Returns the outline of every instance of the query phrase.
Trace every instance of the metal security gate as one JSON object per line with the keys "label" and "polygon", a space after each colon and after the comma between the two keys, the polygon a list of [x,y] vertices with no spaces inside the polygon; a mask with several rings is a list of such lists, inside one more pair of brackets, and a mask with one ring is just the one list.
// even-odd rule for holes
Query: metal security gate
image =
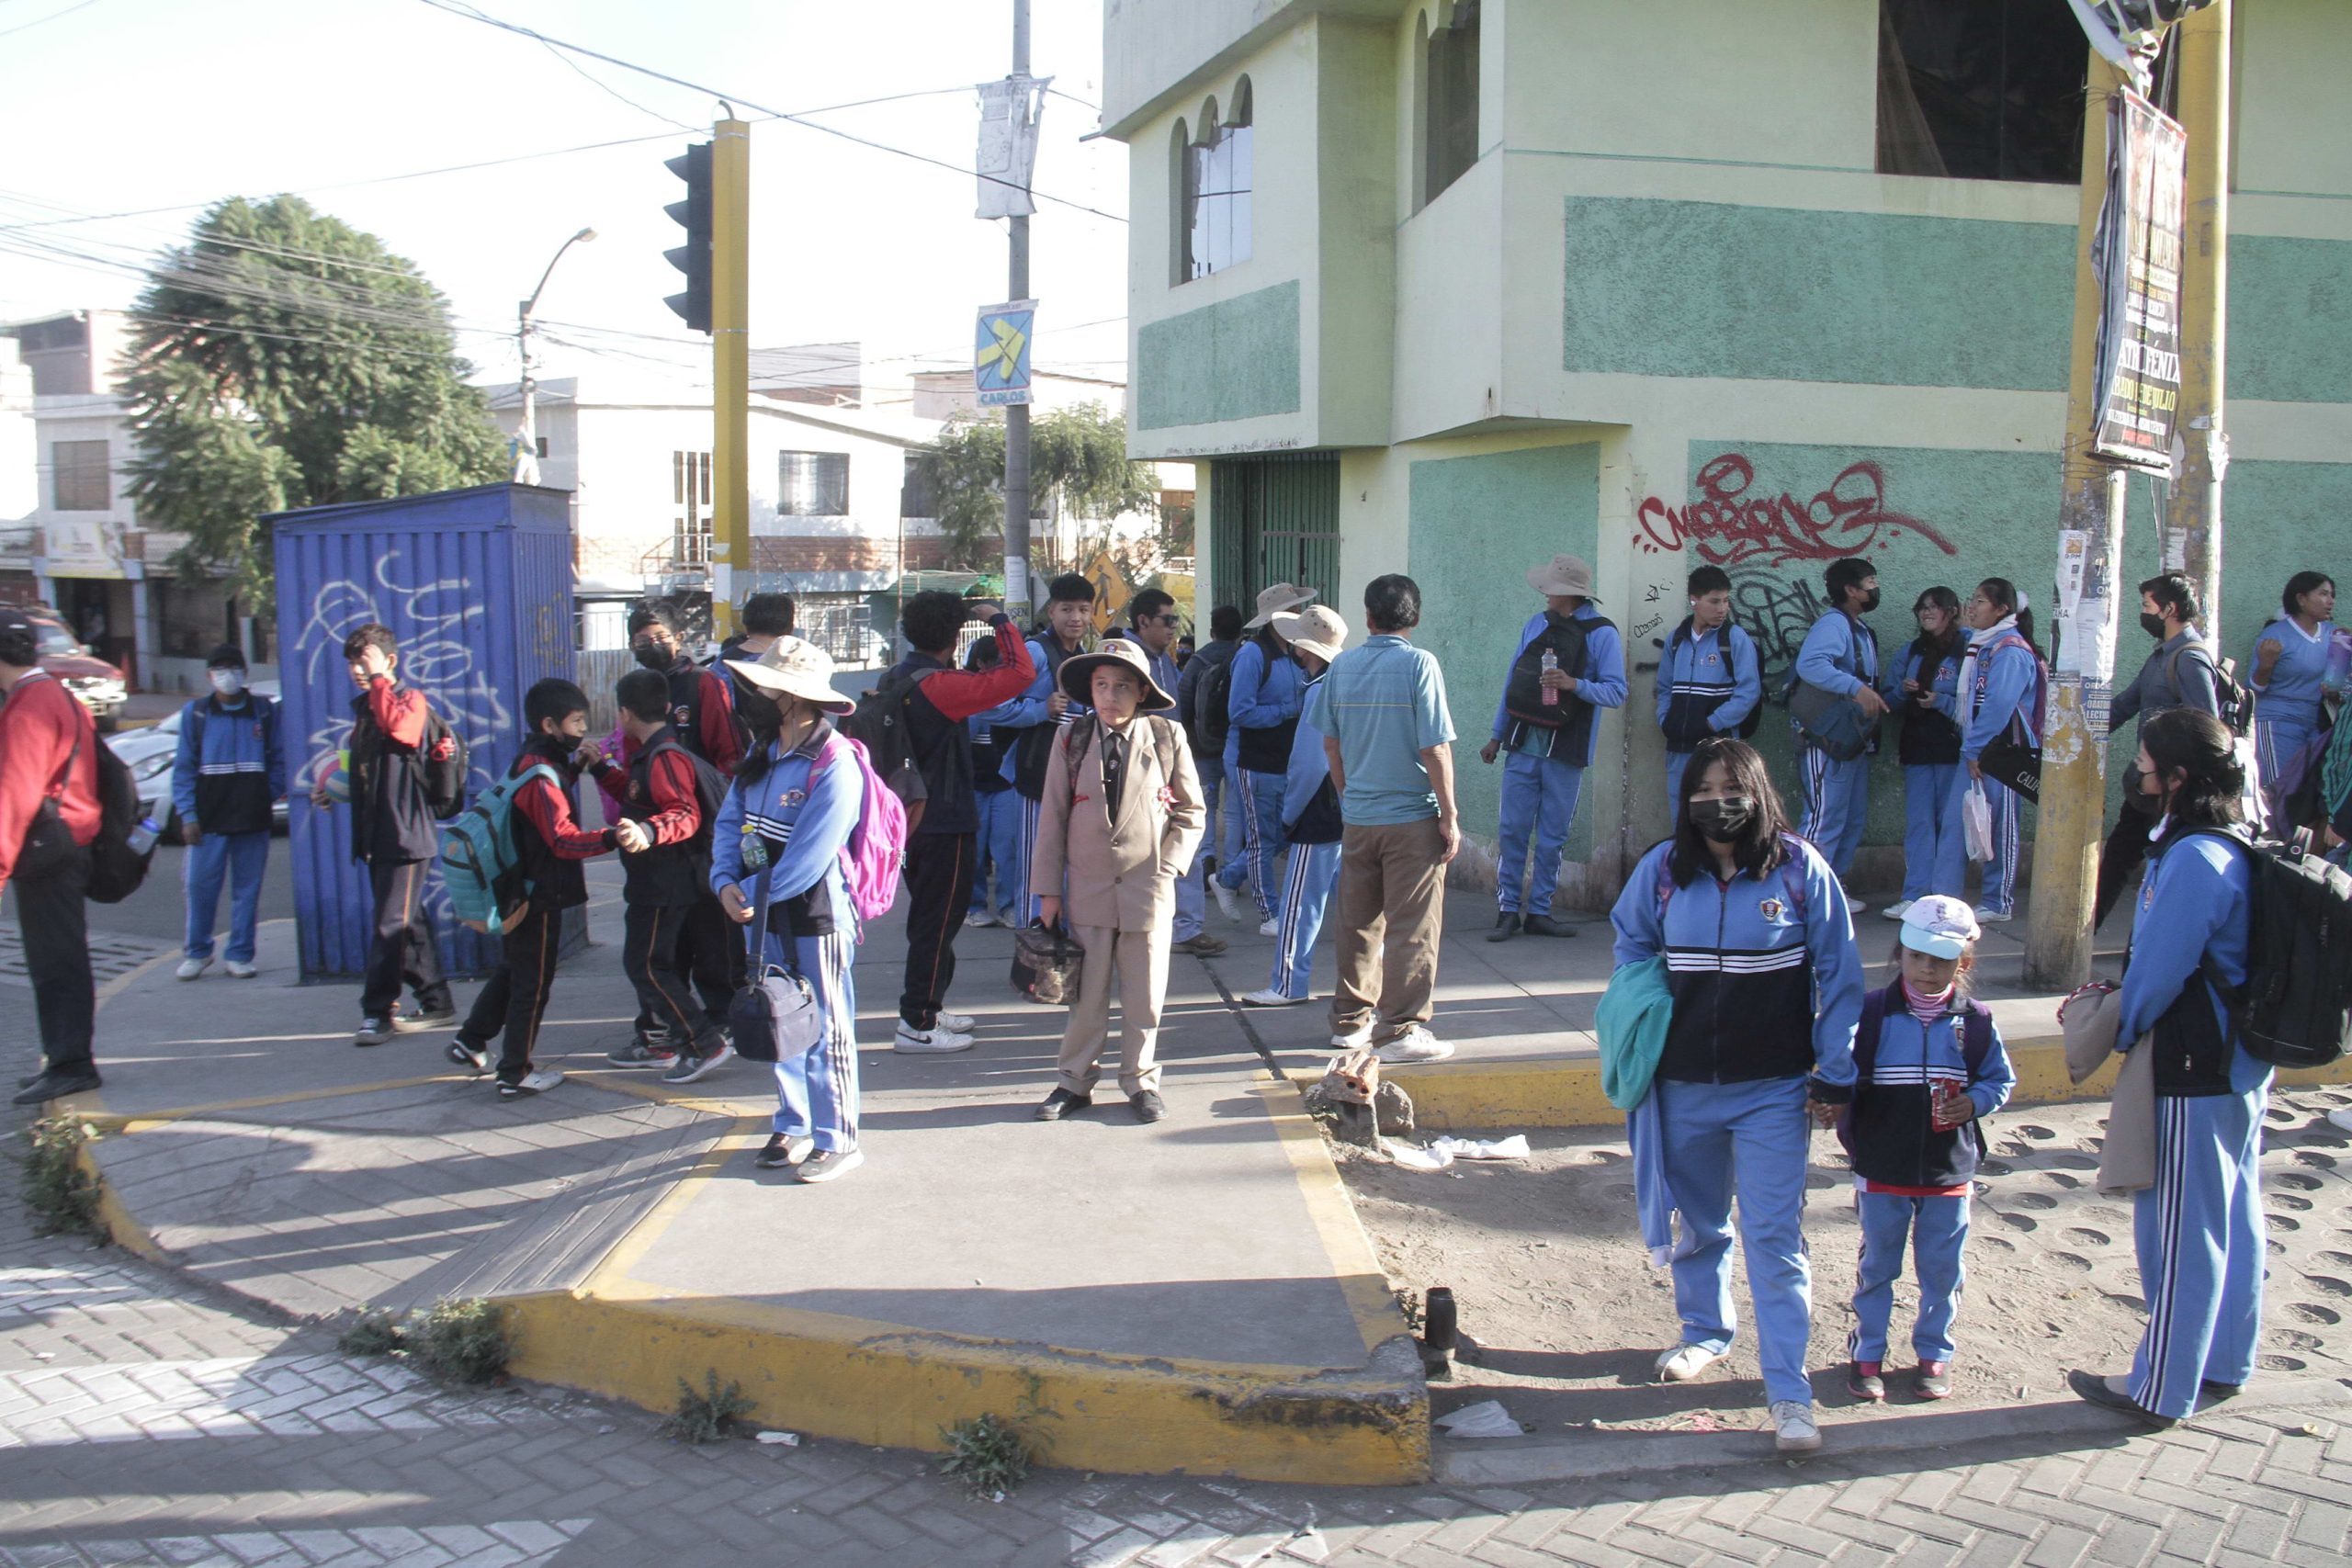
{"label": "metal security gate", "polygon": [[1328,604],[1338,586],[1340,557],[1339,519],[1340,466],[1337,454],[1308,453],[1217,460],[1211,464],[1211,528],[1214,604],[1240,605],[1246,619],[1253,614],[1256,592],[1273,582],[1287,581],[1313,589]]}

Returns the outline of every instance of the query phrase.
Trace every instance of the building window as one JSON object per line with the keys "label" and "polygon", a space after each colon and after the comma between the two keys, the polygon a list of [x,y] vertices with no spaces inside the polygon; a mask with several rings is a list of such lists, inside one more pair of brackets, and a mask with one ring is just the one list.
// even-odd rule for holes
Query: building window
{"label": "building window", "polygon": [[931,465],[924,454],[910,452],[903,458],[899,514],[902,518],[935,519],[938,515],[938,501]]}
{"label": "building window", "polygon": [[548,438],[543,434],[535,437],[536,457],[545,460],[549,456]]}
{"label": "building window", "polygon": [[845,516],[849,512],[849,456],[842,452],[780,452],[779,457],[779,481],[776,510],[780,516]]}
{"label": "building window", "polygon": [[105,511],[111,506],[109,445],[106,440],[58,442],[51,445],[54,506],[57,511]]}
{"label": "building window", "polygon": [[1247,76],[1238,81],[1229,110],[1220,119],[1214,100],[1204,108],[1197,138],[1183,149],[1182,251],[1180,281],[1205,276],[1249,259],[1252,249],[1251,193],[1253,172],[1252,92]]}
{"label": "building window", "polygon": [[708,562],[712,530],[712,461],[708,452],[673,451],[673,537],[664,566],[649,559],[645,570],[673,570],[685,565],[699,566]]}
{"label": "building window", "polygon": [[1456,0],[1450,22],[1429,32],[1418,64],[1422,186],[1417,207],[1435,198],[1478,160],[1480,32],[1479,0]]}
{"label": "building window", "polygon": [[1880,0],[1876,169],[1883,174],[2074,184],[2079,177],[2088,42],[2069,8],[2042,0]]}

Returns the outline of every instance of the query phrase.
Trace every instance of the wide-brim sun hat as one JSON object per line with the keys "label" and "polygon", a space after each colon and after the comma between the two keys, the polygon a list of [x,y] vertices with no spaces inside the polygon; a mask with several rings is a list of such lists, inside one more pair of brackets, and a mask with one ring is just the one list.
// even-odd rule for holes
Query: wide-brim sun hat
{"label": "wide-brim sun hat", "polygon": [[1155,712],[1172,709],[1176,705],[1173,697],[1158,686],[1150,671],[1148,657],[1140,645],[1125,638],[1106,639],[1094,651],[1070,657],[1059,668],[1058,678],[1063,693],[1073,702],[1085,706],[1092,705],[1091,681],[1095,671],[1112,663],[1134,672],[1144,692],[1138,705],[1139,711]]}
{"label": "wide-brim sun hat", "polygon": [[729,660],[725,666],[748,683],[768,693],[806,702],[836,717],[854,712],[855,702],[833,688],[834,662],[830,656],[813,644],[790,635],[778,637],[756,660]]}
{"label": "wide-brim sun hat", "polygon": [[1593,569],[1582,557],[1560,553],[1547,562],[1529,570],[1526,580],[1533,590],[1547,596],[1570,595],[1599,603],[1599,597],[1594,592]]}
{"label": "wide-brim sun hat", "polygon": [[1344,647],[1349,631],[1343,618],[1329,606],[1312,605],[1302,611],[1277,615],[1272,621],[1273,630],[1295,649],[1315,653],[1328,665],[1337,658]]}
{"label": "wide-brim sun hat", "polygon": [[1316,599],[1317,591],[1286,582],[1278,582],[1260,592],[1257,597],[1257,615],[1245,624],[1244,630],[1258,630],[1270,625],[1276,615],[1306,606]]}

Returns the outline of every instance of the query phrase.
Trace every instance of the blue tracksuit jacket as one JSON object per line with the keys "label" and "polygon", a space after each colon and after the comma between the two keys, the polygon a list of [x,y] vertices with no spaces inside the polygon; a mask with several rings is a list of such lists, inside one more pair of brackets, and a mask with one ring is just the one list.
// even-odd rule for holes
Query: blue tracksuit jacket
{"label": "blue tracksuit jacket", "polygon": [[1756,708],[1762,697],[1758,660],[1753,638],[1734,621],[1704,633],[1690,635],[1687,619],[1670,640],[1657,682],[1657,720],[1667,735],[1669,750],[1690,750],[1702,736],[1686,732],[1702,725],[1708,735],[1732,733]]}
{"label": "blue tracksuit jacket", "polygon": [[[1313,797],[1329,776],[1329,760],[1323,747],[1323,733],[1302,716],[1295,733],[1285,781],[1281,819],[1286,829],[1296,823]],[[1321,675],[1306,682],[1300,697],[1320,683]]]}
{"label": "blue tracksuit jacket", "polygon": [[1232,660],[1227,699],[1229,724],[1224,760],[1230,765],[1238,765],[1241,729],[1272,729],[1300,716],[1304,703],[1304,672],[1295,660],[1285,658],[1270,662],[1262,644],[1253,638],[1243,643]]}
{"label": "blue tracksuit jacket", "polygon": [[1866,624],[1834,610],[1816,620],[1803,643],[1794,667],[1798,676],[1810,683],[1849,697],[1866,686],[1876,687],[1879,677],[1879,660],[1876,635]]}
{"label": "blue tracksuit jacket", "polygon": [[2028,743],[2040,743],[2035,710],[2040,677],[2040,663],[2031,647],[2013,633],[2004,632],[1996,642],[1980,650],[1975,664],[1973,693],[1968,694],[1968,717],[1964,729],[1962,750],[1964,760],[1976,760],[1987,745],[2018,723]]}
{"label": "blue tracksuit jacket", "polygon": [[272,824],[272,804],[287,791],[287,768],[281,735],[281,710],[274,698],[248,693],[238,708],[224,707],[217,694],[191,701],[182,708],[172,784],[173,803],[182,820],[197,822],[207,834],[267,831]]}

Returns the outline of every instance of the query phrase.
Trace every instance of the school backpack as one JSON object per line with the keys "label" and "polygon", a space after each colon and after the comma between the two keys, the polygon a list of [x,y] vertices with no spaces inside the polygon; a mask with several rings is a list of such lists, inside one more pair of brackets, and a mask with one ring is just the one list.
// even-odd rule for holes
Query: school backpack
{"label": "school backpack", "polygon": [[2257,1060],[2288,1069],[2325,1066],[2342,1058],[2352,1041],[2352,874],[2308,851],[2306,835],[2286,842],[2254,840],[2241,832],[2201,829],[2202,835],[2223,839],[2246,852],[2251,867],[2248,981],[2241,987],[2225,982],[2209,953],[2200,960],[2200,971],[2227,1005],[2243,1047]]}
{"label": "school backpack", "polygon": [[142,852],[133,848],[131,839],[143,815],[136,785],[128,769],[110,747],[101,743],[96,749],[96,794],[101,809],[101,828],[90,846],[91,866],[85,897],[101,904],[119,904],[141,886],[152,863],[153,844]]}
{"label": "school backpack", "polygon": [[918,823],[928,796],[912,752],[908,707],[917,687],[937,670],[909,671],[902,665],[885,672],[876,687],[859,696],[854,712],[837,721],[836,733],[860,743],[871,772],[895,795],[910,823]]}
{"label": "school backpack", "polygon": [[[1899,978],[1893,987],[1867,991],[1851,1052],[1857,1071],[1856,1092],[1870,1084],[1891,996],[1901,987]],[[1967,998],[1961,1008],[1961,1046],[1967,1080],[1973,1083],[1980,1075],[1993,1043],[1993,1019],[1989,1009],[1983,1002]],[[1835,1131],[1849,1157],[1855,1153],[1852,1138],[1852,1100],[1840,1110]]]}
{"label": "school backpack", "polygon": [[2234,737],[2244,738],[2251,732],[2256,701],[2252,692],[2237,678],[2234,660],[2214,657],[2210,648],[2200,643],[2177,648],[2166,662],[2166,677],[2178,699],[2186,696],[2178,673],[2182,659],[2193,650],[2203,655],[2211,671],[2219,717]]}
{"label": "school backpack", "polygon": [[[1551,650],[1562,673],[1581,679],[1589,663],[1587,646],[1590,631],[1612,625],[1603,617],[1588,620],[1547,615],[1546,623],[1518,654],[1506,678],[1505,708],[1511,718],[1539,729],[1560,729],[1575,714],[1565,699],[1546,705],[1541,681],[1544,653]],[[1564,699],[1574,694],[1556,694]]]}
{"label": "school backpack", "polygon": [[1209,668],[1196,687],[1193,717],[1193,734],[1197,752],[1221,754],[1231,729],[1229,706],[1233,658],[1229,657]]}
{"label": "school backpack", "polygon": [[465,793],[470,764],[465,741],[438,714],[428,709],[424,742],[420,751],[424,787],[428,807],[436,819],[447,822],[466,807]]}
{"label": "school backpack", "polygon": [[560,784],[553,768],[540,764],[502,780],[484,791],[440,832],[440,858],[444,885],[454,917],[469,929],[488,934],[499,934],[507,910],[527,894],[514,829],[516,797],[524,786],[537,778]]}
{"label": "school backpack", "polygon": [[875,920],[891,910],[901,876],[910,829],[909,814],[899,794],[886,784],[862,741],[837,731],[820,752],[811,773],[834,764],[857,768],[862,783],[863,799],[857,821],[840,856],[850,897],[862,923]]}

